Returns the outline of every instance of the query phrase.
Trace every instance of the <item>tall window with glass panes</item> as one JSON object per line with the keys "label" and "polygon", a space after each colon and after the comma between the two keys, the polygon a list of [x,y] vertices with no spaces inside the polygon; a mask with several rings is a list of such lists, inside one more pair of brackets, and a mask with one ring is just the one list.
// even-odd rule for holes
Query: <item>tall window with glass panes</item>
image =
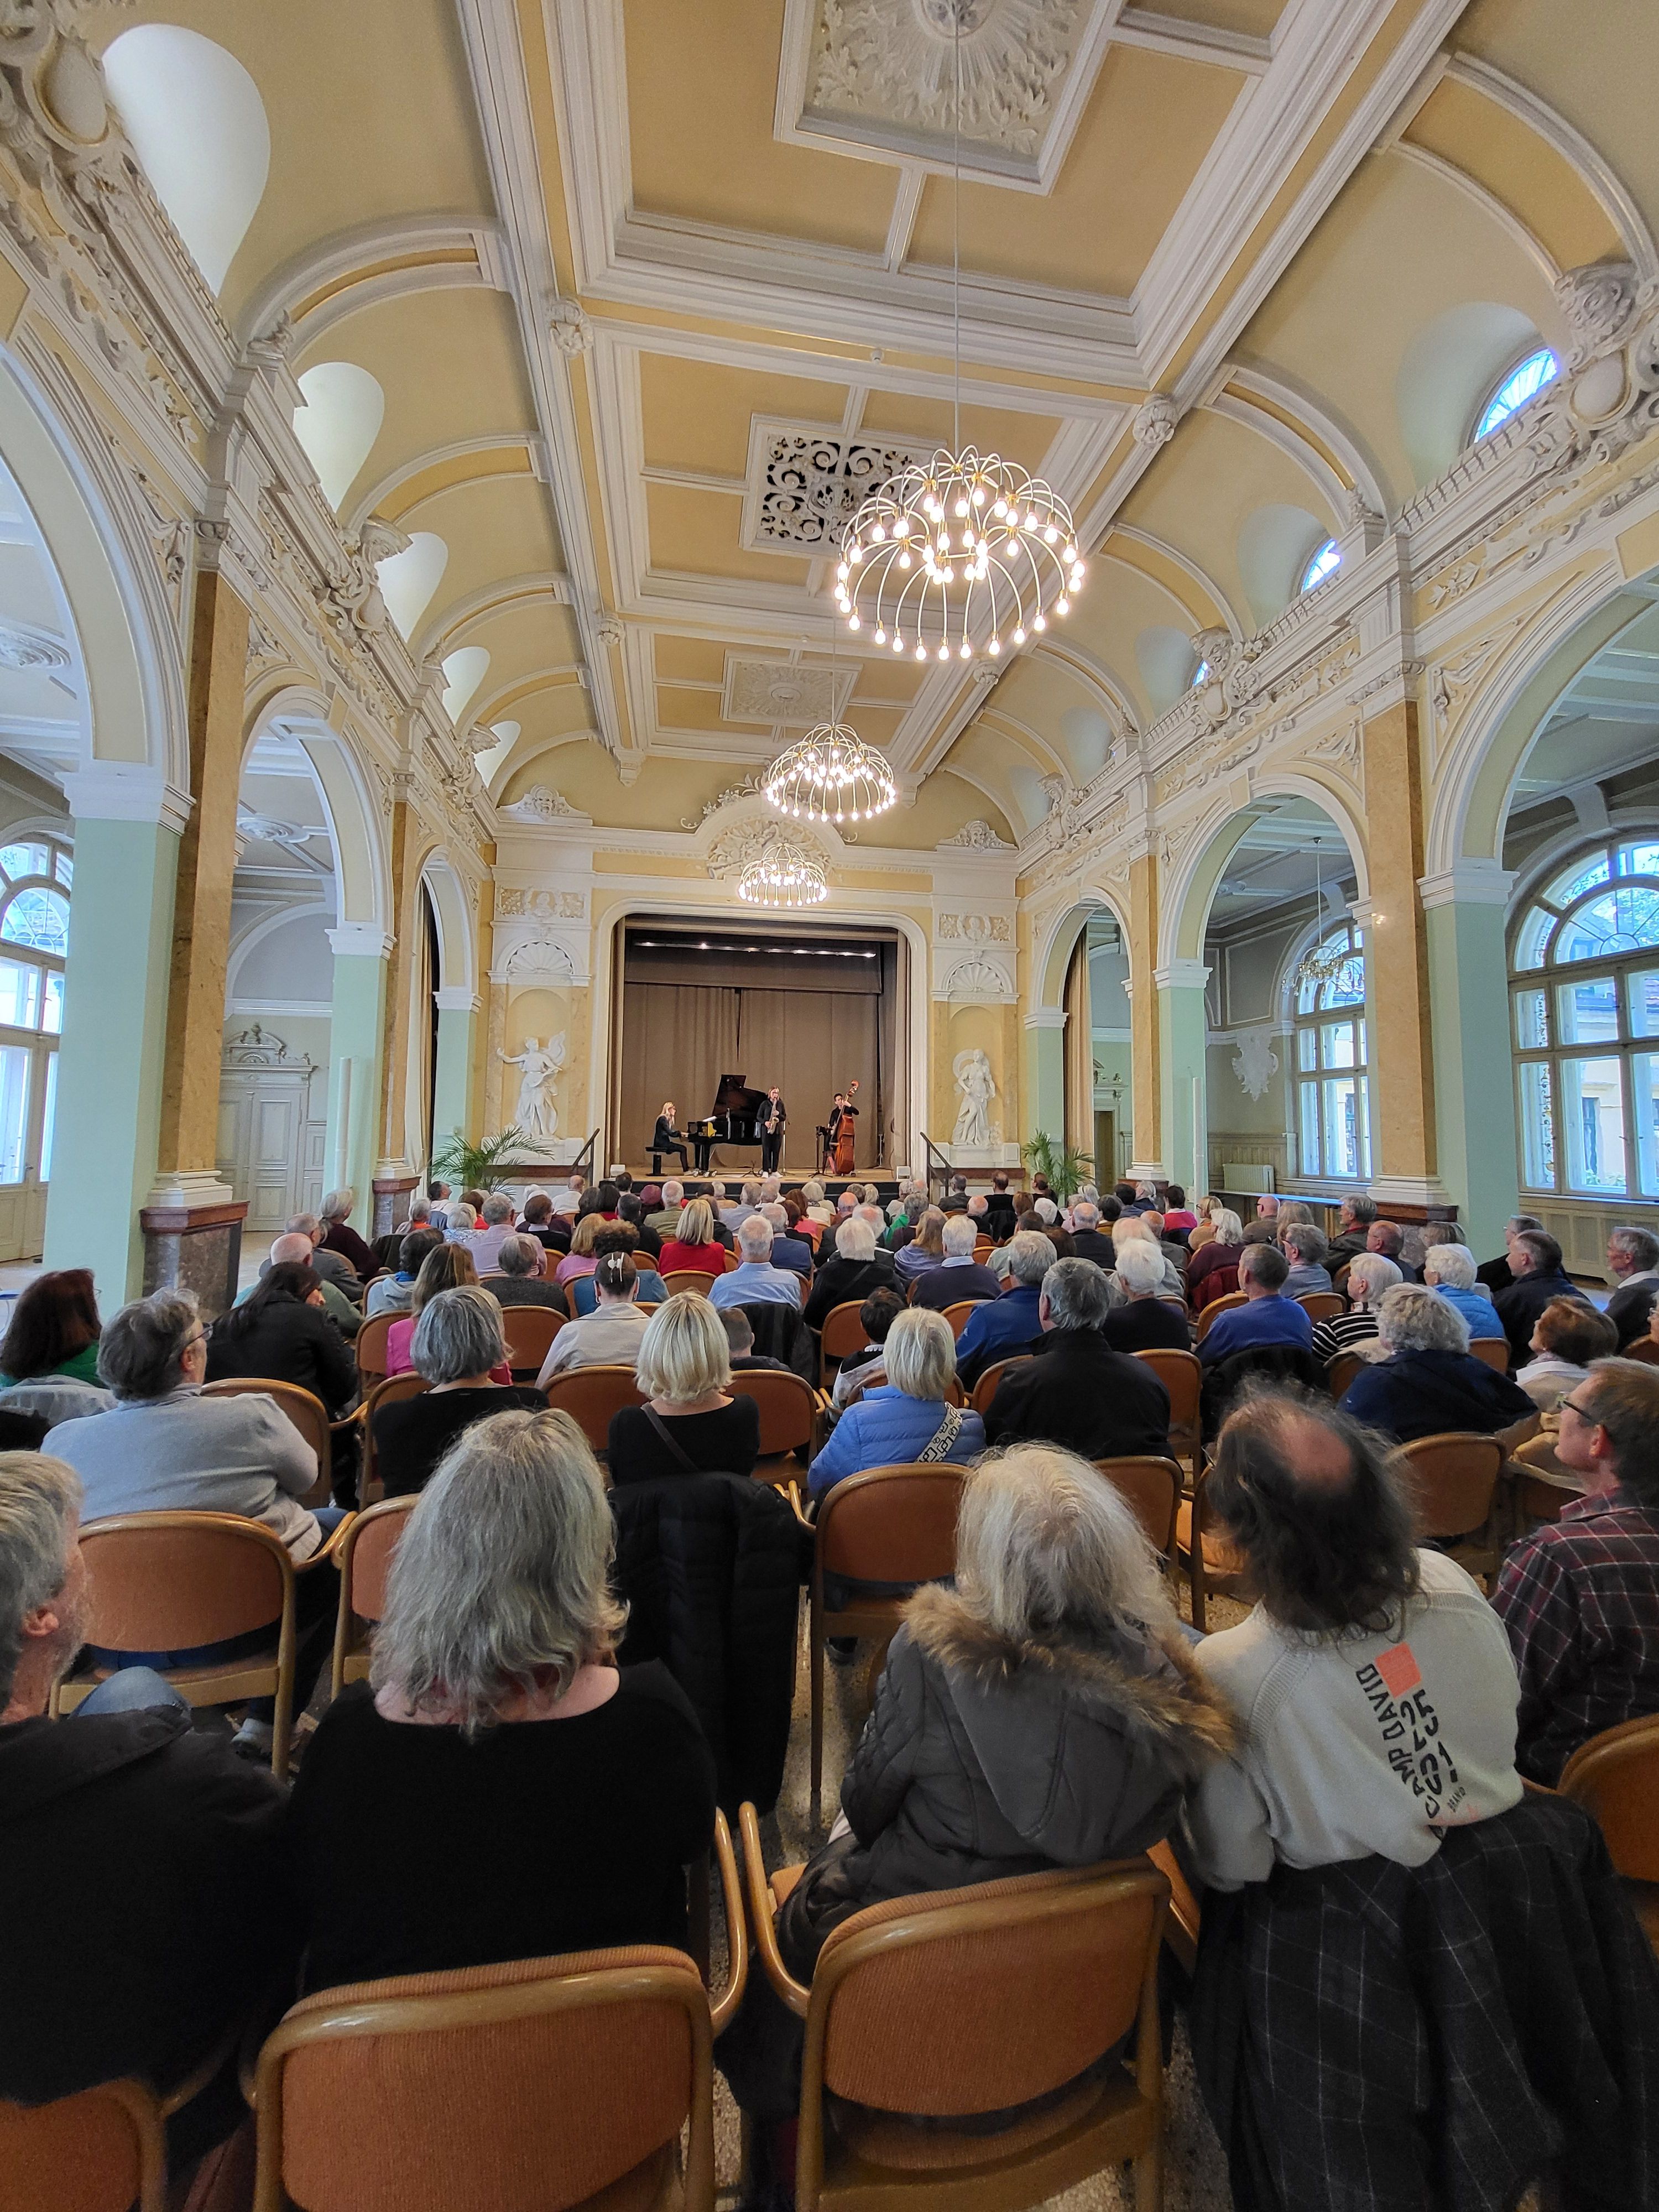
{"label": "tall window with glass panes", "polygon": [[1347,921],[1324,936],[1303,958],[1293,981],[1297,1170],[1304,1178],[1365,1180],[1370,1173],[1367,1085],[1364,956],[1359,933]]}
{"label": "tall window with glass panes", "polygon": [[1659,832],[1602,839],[1578,849],[1524,905],[1510,931],[1510,985],[1522,1188],[1532,1192],[1659,1200]]}
{"label": "tall window with glass panes", "polygon": [[63,1023],[73,860],[67,843],[40,837],[0,846],[0,1186],[49,1180],[55,1115],[58,1042]]}

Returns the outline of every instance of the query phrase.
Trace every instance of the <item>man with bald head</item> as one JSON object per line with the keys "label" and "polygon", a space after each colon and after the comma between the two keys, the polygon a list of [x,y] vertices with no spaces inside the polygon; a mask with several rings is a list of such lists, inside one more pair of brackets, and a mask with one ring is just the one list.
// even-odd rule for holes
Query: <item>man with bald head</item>
{"label": "man with bald head", "polygon": [[[364,1316],[356,1304],[344,1293],[332,1273],[325,1271],[319,1261],[337,1260],[339,1255],[317,1250],[309,1234],[302,1231],[290,1230],[273,1241],[268,1258],[259,1265],[258,1278],[262,1281],[272,1267],[285,1264],[309,1265],[318,1275],[324,1309],[349,1340],[356,1337]],[[251,1283],[239,1293],[234,1303],[240,1304],[256,1286]],[[314,1220],[315,1217],[299,1217]]]}

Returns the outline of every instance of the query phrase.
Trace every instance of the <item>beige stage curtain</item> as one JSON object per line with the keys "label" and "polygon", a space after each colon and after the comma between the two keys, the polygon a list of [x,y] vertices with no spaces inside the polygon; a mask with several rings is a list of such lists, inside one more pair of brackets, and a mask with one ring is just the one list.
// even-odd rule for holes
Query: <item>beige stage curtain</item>
{"label": "beige stage curtain", "polygon": [[1091,1155],[1094,1148],[1094,1070],[1087,937],[1086,928],[1079,935],[1071,957],[1065,986],[1064,1004],[1067,1017],[1064,1032],[1064,1112],[1066,1140]]}
{"label": "beige stage curtain", "polygon": [[[870,1166],[878,1143],[875,1098],[881,996],[873,992],[750,989],[629,981],[624,987],[619,1157],[641,1162],[663,1101],[674,1099],[683,1127],[710,1110],[721,1074],[741,1073],[754,1090],[780,1083],[789,1116],[783,1164],[787,1171],[805,1176],[816,1164],[814,1126],[827,1119],[833,1092],[856,1077],[860,1083],[859,1162]],[[758,1148],[738,1146],[713,1155],[716,1169],[757,1169]]]}

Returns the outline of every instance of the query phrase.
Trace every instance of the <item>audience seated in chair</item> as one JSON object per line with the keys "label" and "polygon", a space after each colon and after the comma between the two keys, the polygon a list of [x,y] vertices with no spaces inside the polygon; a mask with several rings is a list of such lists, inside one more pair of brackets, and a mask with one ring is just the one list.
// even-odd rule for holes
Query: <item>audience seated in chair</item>
{"label": "audience seated in chair", "polygon": [[569,1310],[564,1291],[540,1273],[547,1249],[533,1236],[522,1231],[502,1240],[497,1253],[497,1269],[480,1283],[502,1308],[538,1307],[565,1315]]}
{"label": "audience seated in chair", "polygon": [[957,1372],[963,1390],[970,1391],[985,1369],[1002,1359],[1030,1352],[1042,1333],[1039,1307],[1042,1280],[1055,1261],[1052,1243],[1040,1231],[1019,1230],[1009,1246],[1010,1286],[997,1300],[979,1304],[957,1342]]}
{"label": "audience seated in chair", "polygon": [[556,1214],[553,1199],[546,1191],[534,1190],[527,1194],[516,1227],[519,1235],[532,1237],[548,1251],[562,1255],[568,1248],[571,1224],[568,1218]]}
{"label": "audience seated in chair", "polygon": [[[689,1272],[707,1275],[711,1281],[724,1273],[726,1248],[716,1239],[712,1210],[707,1200],[695,1199],[686,1202],[675,1218],[672,1236],[664,1242],[657,1264],[660,1275]],[[671,1183],[665,1187],[665,1193],[678,1187]]]}
{"label": "audience seated in chair", "polygon": [[323,1283],[335,1286],[360,1313],[364,1285],[357,1272],[341,1252],[330,1248],[325,1243],[326,1229],[319,1214],[301,1212],[289,1218],[284,1235],[305,1237],[311,1249],[304,1255],[289,1249],[280,1254],[273,1243],[270,1261],[261,1265],[262,1275],[269,1266],[296,1258],[307,1258]]}
{"label": "audience seated in chair", "polygon": [[410,1310],[415,1283],[422,1266],[430,1253],[444,1246],[443,1232],[432,1227],[416,1225],[405,1233],[399,1246],[398,1270],[382,1273],[368,1287],[362,1310],[365,1320],[386,1314],[402,1316]]}
{"label": "audience seated in chair", "polygon": [[[637,1231],[630,1225],[619,1220],[617,1224],[600,1227],[595,1234],[592,1249],[595,1265],[608,1256],[626,1256],[633,1260],[635,1271],[635,1296],[639,1302],[659,1306],[670,1295],[660,1274],[637,1250]],[[568,1285],[569,1309],[574,1316],[582,1317],[594,1313],[597,1303],[597,1275],[591,1273],[577,1276]]]}
{"label": "audience seated in chair", "polygon": [[593,1312],[566,1323],[551,1345],[537,1379],[544,1389],[553,1375],[574,1368],[600,1364],[633,1365],[647,1319],[636,1303],[638,1276],[633,1261],[624,1253],[610,1253],[596,1264],[594,1277],[596,1302]]}
{"label": "audience seated in chair", "polygon": [[[123,1307],[104,1328],[100,1353],[100,1375],[118,1401],[112,1411],[62,1422],[47,1437],[49,1451],[73,1468],[83,1484],[85,1519],[163,1510],[217,1512],[258,1521],[283,1541],[296,1567],[313,1559],[343,1516],[331,1505],[312,1510],[298,1502],[318,1481],[314,1452],[271,1398],[258,1393],[204,1397],[208,1340],[192,1293],[167,1288]],[[298,1581],[295,1710],[302,1710],[327,1650],[337,1600],[337,1575],[326,1563]],[[233,1655],[233,1640],[188,1654],[93,1652],[101,1664],[170,1666]],[[270,1701],[261,1698],[252,1705],[237,1741],[252,1756],[270,1756]],[[270,1640],[260,1631],[252,1640],[261,1649]]]}
{"label": "audience seated in chair", "polygon": [[1122,1297],[1107,1310],[1101,1329],[1105,1341],[1113,1350],[1125,1354],[1155,1348],[1191,1349],[1192,1332],[1184,1313],[1169,1303],[1164,1288],[1164,1255],[1151,1246],[1131,1240],[1119,1256],[1112,1279]]}
{"label": "audience seated in chair", "polygon": [[1238,1283],[1247,1304],[1224,1311],[1217,1317],[1197,1347],[1200,1359],[1207,1369],[1243,1351],[1278,1345],[1312,1351],[1312,1324],[1305,1310],[1283,1293],[1289,1270],[1285,1257],[1275,1244],[1244,1245],[1238,1258]]}
{"label": "audience seated in chair", "polygon": [[1540,1312],[1555,1297],[1585,1298],[1585,1293],[1569,1279],[1563,1267],[1561,1246],[1543,1231],[1521,1231],[1510,1242],[1510,1266],[1513,1279],[1508,1287],[1494,1294],[1497,1314],[1510,1342],[1513,1363],[1517,1367],[1527,1363],[1533,1330]]}
{"label": "audience seated in chair", "polygon": [[686,1946],[684,1866],[708,1849],[714,1810],[714,1764],[685,1697],[660,1667],[617,1670],[611,1661],[624,1616],[606,1587],[613,1526],[599,1472],[574,1420],[545,1411],[505,1411],[470,1428],[454,1446],[410,1516],[393,1557],[368,1684],[352,1686],[327,1711],[307,1750],[292,1803],[295,1892],[306,1919],[307,1986],[313,1987],[638,1943]]}
{"label": "audience seated in chair", "polygon": [[727,1340],[730,1368],[733,1373],[759,1371],[791,1372],[787,1362],[756,1352],[754,1328],[750,1316],[742,1307],[726,1307],[717,1310]]}
{"label": "audience seated in chair", "polygon": [[1501,1339],[1505,1334],[1491,1296],[1478,1287],[1474,1256],[1467,1248],[1456,1243],[1436,1242],[1425,1249],[1422,1280],[1464,1316],[1471,1339]]}
{"label": "audience seated in chair", "polygon": [[786,1303],[798,1307],[804,1296],[804,1281],[797,1273],[773,1265],[771,1256],[774,1237],[772,1226],[757,1210],[746,1214],[736,1229],[738,1267],[714,1279],[708,1295],[715,1305]]}
{"label": "audience seated in chair", "polygon": [[635,1351],[635,1377],[647,1405],[622,1407],[611,1418],[606,1455],[611,1482],[619,1485],[704,1472],[749,1476],[760,1453],[759,1407],[751,1397],[730,1392],[730,1354],[721,1315],[708,1299],[692,1291],[672,1297],[646,1323]]}
{"label": "audience seated in chair", "polygon": [[580,1277],[593,1273],[596,1256],[596,1238],[607,1225],[597,1203],[597,1194],[590,1193],[584,1194],[583,1207],[575,1219],[568,1249],[555,1265],[553,1280],[568,1291],[568,1286]]}
{"label": "audience seated in chair", "polygon": [[[915,1224],[914,1234],[895,1254],[895,1274],[900,1285],[906,1289],[942,1265],[945,1256],[943,1234],[948,1219],[944,1211],[937,1206],[927,1206]],[[963,1209],[950,1218],[969,1222],[964,1200]]]}
{"label": "audience seated in chair", "polygon": [[0,1339],[0,1391],[21,1383],[59,1377],[91,1385],[98,1384],[98,1348],[101,1328],[92,1272],[79,1268],[44,1272],[24,1287],[13,1305],[3,1339]]}
{"label": "audience seated in chair", "polygon": [[821,1329],[829,1312],[840,1304],[861,1302],[875,1289],[895,1285],[894,1256],[878,1249],[874,1227],[849,1212],[837,1224],[836,1252],[817,1267],[804,1310],[804,1318],[811,1328]]}
{"label": "audience seated in chair", "polygon": [[1326,1261],[1330,1249],[1322,1231],[1313,1223],[1297,1220],[1285,1224],[1280,1233],[1280,1247],[1290,1265],[1282,1295],[1294,1299],[1310,1293],[1329,1293],[1333,1285]]}
{"label": "audience seated in chair", "polygon": [[415,1328],[412,1348],[414,1370],[431,1386],[423,1393],[379,1405],[373,1413],[376,1462],[387,1498],[410,1495],[424,1488],[454,1439],[475,1423],[514,1406],[535,1410],[546,1405],[540,1389],[511,1383],[500,1307],[482,1287],[475,1285],[439,1293],[424,1305]]}
{"label": "audience seated in chair", "polygon": [[872,1468],[928,1462],[970,1462],[985,1449],[986,1431],[979,1413],[948,1404],[945,1395],[955,1375],[956,1344],[944,1316],[921,1309],[903,1309],[890,1324],[882,1352],[883,1380],[868,1383],[860,1399],[843,1412],[829,1439],[811,1463],[807,1481],[813,1497],[821,1497],[838,1481]]}
{"label": "audience seated in chair", "polygon": [[979,1231],[970,1214],[958,1214],[944,1220],[941,1232],[942,1258],[939,1264],[921,1273],[915,1280],[910,1303],[917,1307],[940,1311],[955,1304],[997,1297],[1002,1287],[995,1273],[974,1258]]}
{"label": "audience seated in chair", "polygon": [[[409,1313],[393,1321],[386,1332],[386,1371],[388,1376],[413,1370],[412,1342],[420,1316],[431,1299],[452,1289],[477,1286],[477,1272],[470,1249],[463,1243],[447,1242],[427,1255],[420,1267],[411,1291]],[[510,1379],[505,1373],[498,1379]]]}
{"label": "audience seated in chair", "polygon": [[323,1231],[319,1248],[339,1256],[362,1283],[366,1285],[381,1271],[374,1249],[349,1224],[349,1216],[356,1203],[356,1191],[349,1187],[325,1193],[318,1209]]}
{"label": "audience seated in chair", "polygon": [[[1186,1292],[1194,1310],[1239,1287],[1235,1276],[1244,1246],[1244,1225],[1237,1212],[1224,1206],[1214,1206],[1208,1218],[1214,1232],[1212,1240],[1193,1250],[1187,1273]],[[1218,1284],[1213,1279],[1218,1275],[1224,1279]]]}
{"label": "audience seated in chair", "polygon": [[1340,1209],[1337,1235],[1330,1241],[1328,1264],[1333,1273],[1368,1249],[1369,1230],[1379,1215],[1376,1200],[1362,1192],[1343,1200]]}
{"label": "audience seated in chair", "polygon": [[1553,1786],[1571,1754],[1591,1737],[1624,1721],[1659,1711],[1659,1371],[1631,1360],[1602,1358],[1560,1402],[1554,1455],[1587,1482],[1586,1494],[1565,1504],[1556,1522],[1540,1528],[1511,1548],[1503,1565],[1492,1601],[1508,1633],[1521,1686],[1518,1763],[1530,1778]]}
{"label": "audience seated in chair", "polygon": [[1109,1272],[1115,1267],[1116,1250],[1109,1231],[1103,1231],[1101,1209],[1095,1201],[1081,1198],[1071,1207],[1070,1217],[1073,1256],[1088,1259]]}
{"label": "audience seated in chair", "polygon": [[1582,1298],[1558,1297],[1545,1306],[1535,1322],[1530,1342],[1532,1358],[1516,1370],[1514,1380],[1540,1412],[1551,1412],[1585,1378],[1591,1362],[1613,1356],[1618,1349],[1617,1330],[1609,1314],[1601,1312]]}
{"label": "audience seated in chair", "polygon": [[[61,1723],[47,1718],[49,1695],[81,1648],[88,1616],[88,1576],[76,1541],[83,1494],[76,1474],[57,1458],[12,1452],[0,1456],[0,1888],[10,1901],[0,1955],[0,2098],[40,2104],[111,2080],[138,2080],[163,2094],[186,2078],[237,2027],[275,1972],[291,1968],[299,1944],[285,1907],[289,1866],[284,1793],[269,1770],[238,1759],[222,1736],[194,1729],[185,1703],[153,1673],[117,1674]],[[240,2124],[243,2116],[232,2069],[169,2123],[169,2156],[175,2172]]]}
{"label": "audience seated in chair", "polygon": [[896,1315],[907,1310],[905,1299],[896,1289],[889,1285],[872,1291],[860,1307],[859,1320],[866,1337],[864,1346],[841,1360],[830,1395],[832,1408],[838,1412],[862,1389],[885,1380],[883,1361],[885,1341]]}
{"label": "audience seated in chair", "polygon": [[[773,1240],[769,1256],[774,1268],[787,1271],[800,1278],[803,1286],[811,1276],[813,1261],[811,1243],[792,1226],[789,1207],[778,1200],[763,1201],[760,1214],[773,1231]],[[801,1217],[798,1206],[794,1212],[797,1222]]]}
{"label": "audience seated in chair", "polygon": [[1406,1284],[1415,1284],[1420,1280],[1421,1269],[1412,1262],[1405,1249],[1407,1232],[1401,1224],[1386,1219],[1376,1219],[1370,1224],[1367,1233],[1366,1249],[1391,1260],[1400,1268],[1402,1279]]}
{"label": "audience seated in chair", "polygon": [[1535,1421],[1534,1403],[1516,1384],[1469,1353],[1468,1328],[1461,1314],[1430,1288],[1401,1283],[1384,1293],[1378,1308],[1378,1330],[1383,1357],[1366,1366],[1348,1388],[1341,1404],[1352,1417],[1404,1443],[1439,1433],[1462,1431],[1494,1434]]}
{"label": "audience seated in chair", "polygon": [[1342,1351],[1355,1351],[1366,1358],[1381,1351],[1377,1342],[1377,1308],[1383,1295],[1403,1280],[1397,1265],[1381,1255],[1361,1251],[1349,1265],[1345,1288],[1351,1304],[1348,1312],[1314,1324],[1312,1346],[1316,1358],[1326,1362]]}
{"label": "audience seated in chair", "polygon": [[356,1397],[358,1382],[356,1364],[348,1344],[325,1313],[319,1280],[309,1265],[290,1263],[271,1268],[246,1301],[228,1310],[213,1323],[207,1346],[206,1381],[239,1377],[287,1382],[310,1392],[322,1402],[331,1418],[338,1418]]}
{"label": "audience seated in chair", "polygon": [[1334,2202],[1406,2207],[1444,2202],[1447,2174],[1468,2176],[1472,2203],[1512,2205],[1565,2146],[1585,2203],[1635,2203],[1630,2177],[1653,2167],[1652,2054],[1659,2034],[1659,1976],[1590,1824],[1577,1807],[1524,1797],[1514,1760],[1516,1681],[1499,1623],[1470,1578],[1442,1553],[1416,1547],[1408,1486],[1370,1435],[1326,1401],[1267,1393],[1233,1413],[1209,1476],[1209,1502],[1261,1600],[1248,1620],[1197,1645],[1196,1665],[1238,1717],[1241,1746],[1201,1779],[1187,1812],[1192,1861],[1212,1892],[1206,1899],[1191,2016],[1200,2084],[1231,2164],[1235,2203],[1321,2212]]}
{"label": "audience seated in chair", "polygon": [[[1085,1462],[1051,1447],[1025,1444],[988,1455],[967,1480],[957,1529],[955,1590],[930,1585],[913,1596],[876,1688],[874,1706],[845,1777],[837,1829],[811,1860],[778,1917],[779,1942],[789,1972],[808,1981],[826,1936],[855,1911],[879,1901],[1135,1855],[1170,1832],[1186,1794],[1233,1740],[1232,1724],[1220,1698],[1205,1686],[1131,1506]],[[743,2012],[716,2051],[742,2106],[757,2117],[781,2122],[793,2115],[801,2027],[755,1976]],[[769,2142],[761,2168],[776,2172],[777,2142]]]}
{"label": "audience seated in chair", "polygon": [[[1042,1280],[1038,1310],[1042,1336],[1034,1348],[1036,1356],[1009,1370],[1001,1378],[985,1418],[989,1442],[1040,1441],[1065,1447],[1086,1459],[1166,1453],[1171,1407],[1168,1389],[1149,1364],[1112,1348],[1101,1331],[1113,1307],[1114,1285],[1091,1261],[1058,1261]],[[1146,1267],[1158,1259],[1154,1247],[1133,1242],[1125,1246],[1121,1260]]]}
{"label": "audience seated in chair", "polygon": [[1615,1285],[1605,1311],[1617,1331],[1619,1350],[1647,1334],[1659,1290],[1659,1237],[1643,1227],[1630,1226],[1613,1228],[1607,1237],[1607,1267]]}

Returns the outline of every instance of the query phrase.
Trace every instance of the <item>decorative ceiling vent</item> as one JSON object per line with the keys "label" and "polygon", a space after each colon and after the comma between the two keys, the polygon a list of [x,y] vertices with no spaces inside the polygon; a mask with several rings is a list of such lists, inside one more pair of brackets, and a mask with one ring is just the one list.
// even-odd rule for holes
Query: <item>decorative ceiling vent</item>
{"label": "decorative ceiling vent", "polygon": [[834,428],[757,416],[751,423],[741,540],[746,550],[827,557],[836,553],[842,527],[868,494],[916,460],[927,461],[933,449],[867,437]]}
{"label": "decorative ceiling vent", "polygon": [[855,680],[855,669],[800,664],[727,652],[720,714],[727,721],[763,724],[772,727],[808,727],[840,719]]}

